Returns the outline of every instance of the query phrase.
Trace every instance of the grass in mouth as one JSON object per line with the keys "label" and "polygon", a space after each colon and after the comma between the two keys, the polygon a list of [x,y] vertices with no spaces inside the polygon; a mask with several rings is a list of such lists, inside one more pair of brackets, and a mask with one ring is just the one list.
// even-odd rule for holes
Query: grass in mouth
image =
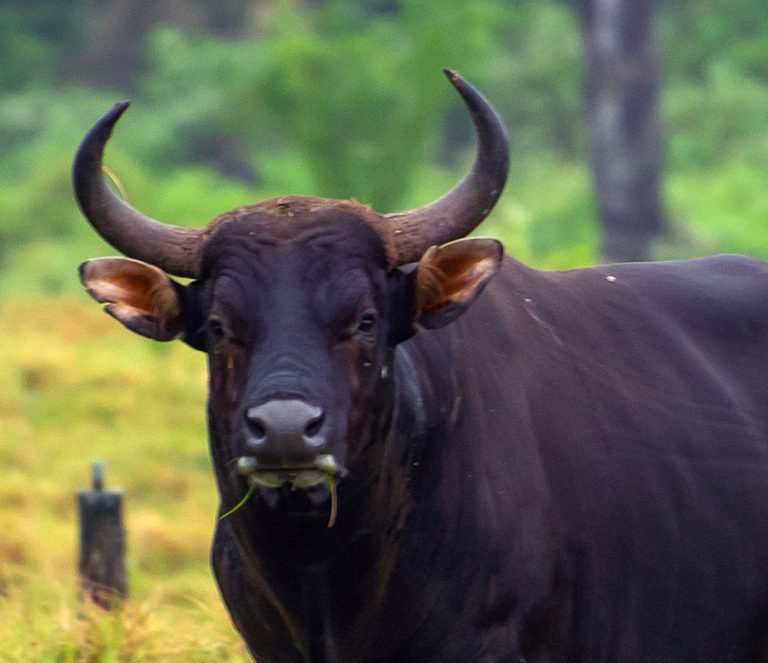
{"label": "grass in mouth", "polygon": [[337,513],[337,495],[335,479],[332,475],[328,474],[326,481],[330,492],[331,502],[331,508],[327,525],[327,528],[332,528],[335,524]]}
{"label": "grass in mouth", "polygon": [[251,483],[247,491],[241,500],[231,509],[219,517],[219,521],[220,521],[228,517],[237,511],[246,503],[253,493],[257,484]]}
{"label": "grass in mouth", "polygon": [[[338,506],[337,505],[338,500],[335,479],[332,475],[328,475],[326,481],[330,493],[331,501],[331,506],[327,528],[333,528],[337,517]],[[255,489],[255,484],[252,483],[243,497],[234,507],[219,517],[220,521],[230,516],[242,508],[252,495]]]}

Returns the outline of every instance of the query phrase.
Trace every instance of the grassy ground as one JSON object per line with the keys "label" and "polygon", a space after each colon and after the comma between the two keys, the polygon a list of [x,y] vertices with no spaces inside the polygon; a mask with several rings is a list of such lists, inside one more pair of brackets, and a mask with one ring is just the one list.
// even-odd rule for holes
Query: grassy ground
{"label": "grassy ground", "polygon": [[[208,459],[204,422],[205,358],[180,344],[158,345],[129,334],[90,303],[62,299],[18,300],[0,302],[0,509],[0,662],[241,661],[249,660],[221,604],[208,564],[208,551],[214,523],[215,489]],[[106,460],[108,486],[123,486],[128,540],[128,567],[131,597],[122,612],[111,614],[92,606],[80,606],[76,594],[77,537],[75,491],[88,486],[91,459]]]}

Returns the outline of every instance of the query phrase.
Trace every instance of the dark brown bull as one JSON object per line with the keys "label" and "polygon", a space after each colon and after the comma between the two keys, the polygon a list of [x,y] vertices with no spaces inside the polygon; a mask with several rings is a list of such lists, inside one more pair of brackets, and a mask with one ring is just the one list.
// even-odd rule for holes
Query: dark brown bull
{"label": "dark brown bull", "polygon": [[[103,145],[126,104],[117,106],[91,129],[75,159],[75,189],[81,208],[99,233],[130,258],[104,258],[84,263],[80,275],[90,294],[129,329],[161,341],[178,337],[209,355],[209,435],[223,514],[253,488],[255,495],[217,527],[212,554],[215,575],[234,622],[258,661],[456,661],[582,661],[586,662],[759,661],[768,654],[768,266],[739,256],[676,263],[632,264],[553,273],[536,272],[503,255],[498,242],[486,239],[459,240],[482,220],[498,198],[507,173],[507,143],[502,125],[484,98],[457,75],[448,73],[474,118],[480,142],[473,171],[447,196],[417,211],[382,216],[355,202],[289,196],[228,212],[197,231],[151,221],[115,197],[101,179]],[[338,516],[328,528],[337,483]],[[165,272],[196,279],[183,287]]]}

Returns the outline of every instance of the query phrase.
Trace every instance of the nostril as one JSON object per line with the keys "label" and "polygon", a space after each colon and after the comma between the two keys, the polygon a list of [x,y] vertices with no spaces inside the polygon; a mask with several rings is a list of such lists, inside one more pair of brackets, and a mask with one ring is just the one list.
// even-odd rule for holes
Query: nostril
{"label": "nostril", "polygon": [[325,415],[324,411],[321,408],[318,414],[311,419],[310,419],[305,428],[305,435],[310,438],[316,437],[319,433],[321,428],[324,421]]}
{"label": "nostril", "polygon": [[266,438],[267,432],[263,419],[255,413],[253,411],[253,407],[246,412],[245,420],[249,431],[254,438],[258,441],[262,441]]}
{"label": "nostril", "polygon": [[266,437],[266,431],[264,427],[261,422],[255,421],[250,421],[249,424],[250,429],[254,437],[258,439],[262,439]]}

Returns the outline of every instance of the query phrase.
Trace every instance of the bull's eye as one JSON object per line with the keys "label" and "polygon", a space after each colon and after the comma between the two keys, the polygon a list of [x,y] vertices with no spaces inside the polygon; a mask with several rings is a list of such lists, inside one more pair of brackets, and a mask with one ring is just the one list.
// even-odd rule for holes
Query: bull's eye
{"label": "bull's eye", "polygon": [[372,333],[375,327],[376,323],[376,316],[372,313],[368,312],[363,315],[360,319],[357,326],[357,332],[361,334],[368,334]]}
{"label": "bull's eye", "polygon": [[212,317],[207,322],[207,329],[210,337],[213,342],[218,342],[224,340],[227,335],[226,329],[222,321],[218,318]]}

